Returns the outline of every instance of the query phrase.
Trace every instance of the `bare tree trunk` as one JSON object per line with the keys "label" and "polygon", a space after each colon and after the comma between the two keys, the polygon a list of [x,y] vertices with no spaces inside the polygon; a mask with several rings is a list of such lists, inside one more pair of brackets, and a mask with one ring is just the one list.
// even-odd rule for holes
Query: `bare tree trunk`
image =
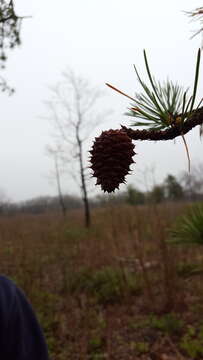
{"label": "bare tree trunk", "polygon": [[[82,197],[84,205],[85,217],[85,225],[86,227],[90,227],[91,221],[90,212],[89,201],[87,192],[87,188],[85,178],[83,162],[82,143],[82,142],[79,135],[79,131],[80,121],[79,121],[76,127],[76,137],[78,145],[79,152],[78,154],[79,158],[80,172],[81,182],[81,186],[83,197]],[[79,113],[79,117],[80,119],[80,115]]]}
{"label": "bare tree trunk", "polygon": [[[86,227],[89,227],[91,222],[91,211],[88,198],[88,179],[86,176],[86,164],[85,166],[86,157],[84,153],[84,143],[88,138],[92,130],[98,123],[101,114],[97,115],[94,119],[92,111],[100,94],[100,92],[90,86],[86,80],[76,76],[70,69],[69,71],[63,73],[64,79],[53,88],[51,89],[52,93],[52,99],[46,103],[50,109],[50,114],[47,118],[54,121],[56,147],[61,155],[61,160],[66,164],[67,159],[74,161],[76,168],[76,175],[77,183],[80,183],[81,196],[84,208],[84,222]],[[75,162],[75,157],[77,158]]]}
{"label": "bare tree trunk", "polygon": [[61,207],[62,213],[65,218],[66,214],[66,208],[63,197],[61,189],[60,178],[60,176],[58,166],[57,156],[56,153],[54,158],[55,160],[55,168],[57,184],[58,194],[59,199],[59,203]]}

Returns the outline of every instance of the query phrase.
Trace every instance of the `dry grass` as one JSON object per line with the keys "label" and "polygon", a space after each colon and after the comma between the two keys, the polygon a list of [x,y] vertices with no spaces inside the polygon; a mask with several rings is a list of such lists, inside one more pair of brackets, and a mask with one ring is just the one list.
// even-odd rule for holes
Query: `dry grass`
{"label": "dry grass", "polygon": [[[197,262],[202,266],[202,248],[184,248],[167,246],[165,242],[168,229],[178,215],[185,210],[186,204],[166,204],[161,206],[142,207],[120,206],[108,206],[94,210],[92,223],[94,224],[90,230],[84,229],[82,211],[73,211],[66,220],[55,214],[36,216],[26,215],[0,218],[0,259],[1,272],[14,280],[24,291],[32,303],[45,332],[52,360],[81,359],[123,359],[191,359],[190,350],[184,348],[184,335],[189,344],[193,345],[193,337],[187,338],[188,324],[198,333],[203,308],[202,303],[203,296],[201,270],[199,275],[194,276],[190,275],[190,268]],[[203,358],[196,348],[197,359]],[[153,312],[155,319],[151,322],[150,317]],[[184,322],[184,327],[179,326],[180,320]],[[165,314],[169,314],[169,318],[165,318]],[[203,340],[198,338],[199,344]]]}

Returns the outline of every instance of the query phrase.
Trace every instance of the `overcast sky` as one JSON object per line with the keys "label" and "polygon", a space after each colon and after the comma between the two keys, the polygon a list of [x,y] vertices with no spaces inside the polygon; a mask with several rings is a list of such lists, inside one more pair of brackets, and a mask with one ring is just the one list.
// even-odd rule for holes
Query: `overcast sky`
{"label": "overcast sky", "polygon": [[[203,5],[200,1],[178,0],[165,1],[105,0],[61,0],[57,1],[45,0],[15,0],[18,15],[31,15],[32,17],[24,20],[22,28],[22,45],[8,54],[9,58],[6,68],[2,73],[17,92],[11,97],[1,93],[0,145],[1,143],[0,159],[1,177],[0,186],[12,200],[22,200],[41,195],[56,194],[56,187],[46,178],[53,165],[51,160],[45,154],[45,146],[52,142],[50,124],[41,118],[47,112],[43,102],[51,97],[48,87],[60,81],[61,73],[68,65],[78,74],[88,79],[91,84],[106,92],[104,108],[114,110],[107,122],[101,125],[97,132],[111,128],[119,128],[121,124],[131,125],[131,119],[123,115],[129,104],[128,100],[105,86],[106,81],[131,95],[140,90],[132,64],[136,64],[141,73],[145,73],[143,61],[143,49],[146,49],[151,68],[156,78],[163,80],[168,77],[192,88],[197,50],[201,43],[200,36],[190,40],[193,31],[197,30],[199,24],[191,21],[183,12]],[[134,171],[132,176],[128,177],[128,181],[142,187],[140,174],[144,169],[154,167],[156,182],[162,181],[168,173],[177,174],[187,169],[187,159],[181,139],[177,139],[175,146],[173,141],[161,143],[137,142]],[[186,136],[190,152],[192,164],[201,162],[203,145],[199,139],[197,128]],[[63,192],[78,193],[78,187],[70,180],[66,179]],[[203,69],[201,65],[198,99],[202,96]]]}

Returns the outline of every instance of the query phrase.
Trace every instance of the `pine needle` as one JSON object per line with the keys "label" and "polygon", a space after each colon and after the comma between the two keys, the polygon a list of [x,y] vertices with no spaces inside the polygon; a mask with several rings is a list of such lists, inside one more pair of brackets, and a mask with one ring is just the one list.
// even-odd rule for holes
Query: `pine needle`
{"label": "pine needle", "polygon": [[184,144],[186,151],[188,162],[188,172],[190,172],[190,166],[191,162],[190,161],[190,157],[188,148],[187,143],[183,134],[181,134]]}
{"label": "pine needle", "polygon": [[115,87],[107,83],[106,84],[107,86],[121,94],[134,101],[137,101],[135,99],[126,94]]}

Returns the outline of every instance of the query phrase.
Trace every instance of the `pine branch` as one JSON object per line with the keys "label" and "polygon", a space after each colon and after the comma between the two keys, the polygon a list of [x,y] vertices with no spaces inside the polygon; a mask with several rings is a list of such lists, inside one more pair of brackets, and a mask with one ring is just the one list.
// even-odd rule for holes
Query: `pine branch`
{"label": "pine branch", "polygon": [[193,111],[188,119],[183,122],[185,123],[179,124],[175,124],[171,127],[167,129],[162,131],[152,130],[134,130],[121,125],[122,128],[132,140],[150,140],[154,141],[165,140],[171,140],[179,136],[185,135],[187,133],[191,130],[198,125],[202,125],[203,123],[203,107]]}

